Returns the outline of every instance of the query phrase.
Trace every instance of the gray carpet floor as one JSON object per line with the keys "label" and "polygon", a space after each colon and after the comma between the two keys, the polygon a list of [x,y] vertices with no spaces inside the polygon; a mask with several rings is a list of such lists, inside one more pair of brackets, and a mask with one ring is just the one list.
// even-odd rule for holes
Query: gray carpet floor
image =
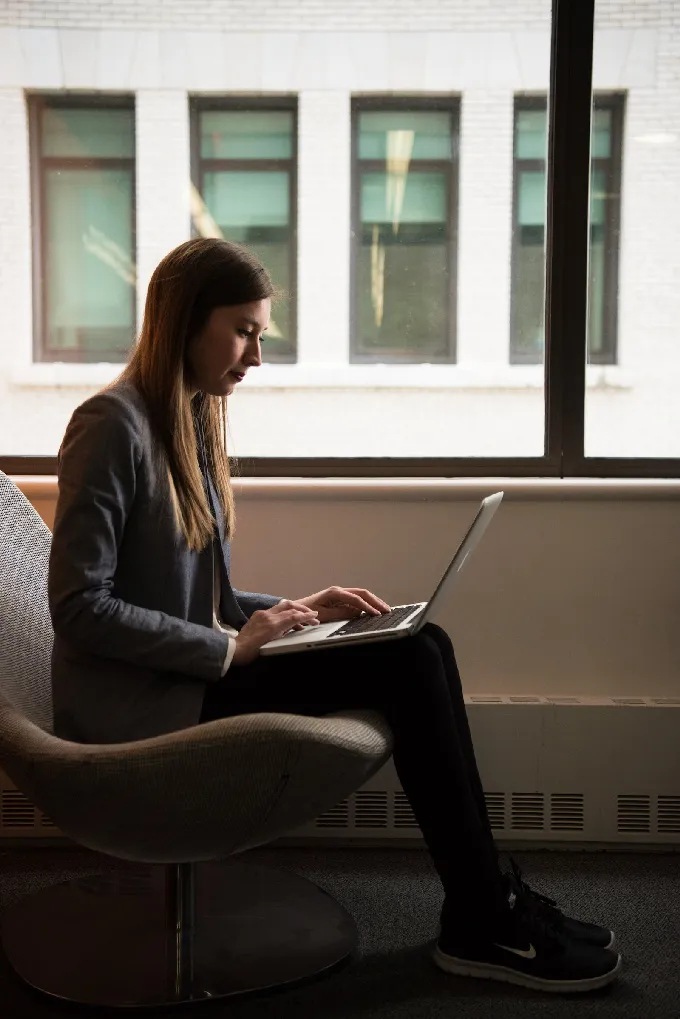
{"label": "gray carpet floor", "polygon": [[[533,888],[556,899],[563,910],[581,919],[607,924],[616,931],[624,969],[615,985],[584,995],[551,995],[493,982],[450,976],[436,969],[428,954],[436,934],[443,891],[426,852],[420,849],[359,849],[267,847],[246,854],[253,862],[285,868],[312,880],[336,898],[354,916],[359,934],[358,955],[346,968],[309,984],[265,996],[230,1002],[209,1002],[196,1008],[181,1006],[146,1014],[178,1017],[197,1013],[232,1019],[427,1019],[460,1016],[470,1019],[508,1019],[520,1016],[547,1019],[678,1019],[680,1012],[680,898],[677,891],[680,856],[674,853],[605,853],[537,851],[512,851]],[[75,848],[48,848],[0,849],[0,923],[4,909],[22,896],[59,881],[106,871],[122,864]],[[15,1019],[32,1019],[81,1014],[130,1015],[129,1010],[95,1012],[56,1003],[25,987],[10,970],[0,952],[0,1016]]]}

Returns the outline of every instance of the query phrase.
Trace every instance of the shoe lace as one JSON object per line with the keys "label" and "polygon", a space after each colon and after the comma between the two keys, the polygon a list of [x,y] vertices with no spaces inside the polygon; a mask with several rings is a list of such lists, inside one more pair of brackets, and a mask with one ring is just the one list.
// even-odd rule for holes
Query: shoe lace
{"label": "shoe lace", "polygon": [[554,900],[535,891],[523,880],[521,871],[513,859],[511,862],[514,879],[513,892],[517,900],[515,906],[523,917],[527,918],[543,934],[550,939],[563,940],[564,930],[564,916]]}

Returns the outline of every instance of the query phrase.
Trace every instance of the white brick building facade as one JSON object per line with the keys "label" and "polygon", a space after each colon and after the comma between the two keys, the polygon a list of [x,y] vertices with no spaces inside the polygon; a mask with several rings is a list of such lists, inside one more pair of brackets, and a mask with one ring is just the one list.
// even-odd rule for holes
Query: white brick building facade
{"label": "white brick building facade", "polygon": [[[0,0],[0,363],[0,454],[54,454],[73,407],[118,372],[114,366],[34,363],[29,152],[25,92],[124,92],[135,98],[138,304],[140,321],[146,283],[157,261],[190,232],[188,98],[198,94],[292,94],[298,97],[298,364],[264,367],[241,387],[229,410],[236,455],[538,455],[542,452],[543,400],[541,367],[509,365],[513,162],[513,103],[516,93],[548,90],[550,38],[549,3],[537,0],[509,4],[494,0],[351,1],[320,3],[309,0],[167,0],[160,2],[57,0]],[[680,250],[680,0],[600,1],[597,6],[594,87],[626,94],[623,134],[617,365],[588,370],[587,453],[632,456],[680,456],[680,403],[675,392],[680,371]],[[350,108],[353,94],[454,94],[460,96],[460,127],[456,365],[349,365],[350,184]]]}

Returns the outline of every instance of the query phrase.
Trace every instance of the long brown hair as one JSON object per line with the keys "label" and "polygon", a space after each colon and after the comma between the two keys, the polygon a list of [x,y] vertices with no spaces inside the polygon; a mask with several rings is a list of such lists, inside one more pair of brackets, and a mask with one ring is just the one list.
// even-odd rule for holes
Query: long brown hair
{"label": "long brown hair", "polygon": [[226,397],[199,394],[192,404],[187,352],[190,341],[204,328],[213,309],[220,306],[244,304],[273,297],[275,290],[269,274],[252,253],[238,245],[218,238],[197,238],[181,244],[164,257],[152,274],[148,287],[142,327],[138,342],[121,377],[134,383],[145,401],[153,429],[166,456],[171,492],[179,526],[190,548],[200,551],[211,541],[214,526],[200,471],[193,413],[198,414],[205,438],[207,458],[225,520],[225,538],[233,534],[235,520],[234,503],[226,445]]}

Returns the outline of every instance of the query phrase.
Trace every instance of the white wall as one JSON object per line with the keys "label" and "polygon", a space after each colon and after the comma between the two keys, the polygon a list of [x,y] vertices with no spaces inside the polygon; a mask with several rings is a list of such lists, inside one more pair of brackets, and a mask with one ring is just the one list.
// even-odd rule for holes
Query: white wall
{"label": "white wall", "polygon": [[[680,601],[680,482],[520,481],[516,479],[485,479],[481,481],[318,481],[245,479],[235,483],[238,519],[232,554],[232,580],[238,588],[298,598],[332,584],[367,587],[395,605],[428,597],[473,517],[480,498],[501,488],[507,495],[463,575],[449,607],[436,619],[453,637],[466,694],[621,696],[677,696],[680,688],[680,629],[677,624]],[[56,493],[55,479],[25,479],[19,483],[50,527],[53,521]],[[318,681],[323,682],[322,656]]]}

